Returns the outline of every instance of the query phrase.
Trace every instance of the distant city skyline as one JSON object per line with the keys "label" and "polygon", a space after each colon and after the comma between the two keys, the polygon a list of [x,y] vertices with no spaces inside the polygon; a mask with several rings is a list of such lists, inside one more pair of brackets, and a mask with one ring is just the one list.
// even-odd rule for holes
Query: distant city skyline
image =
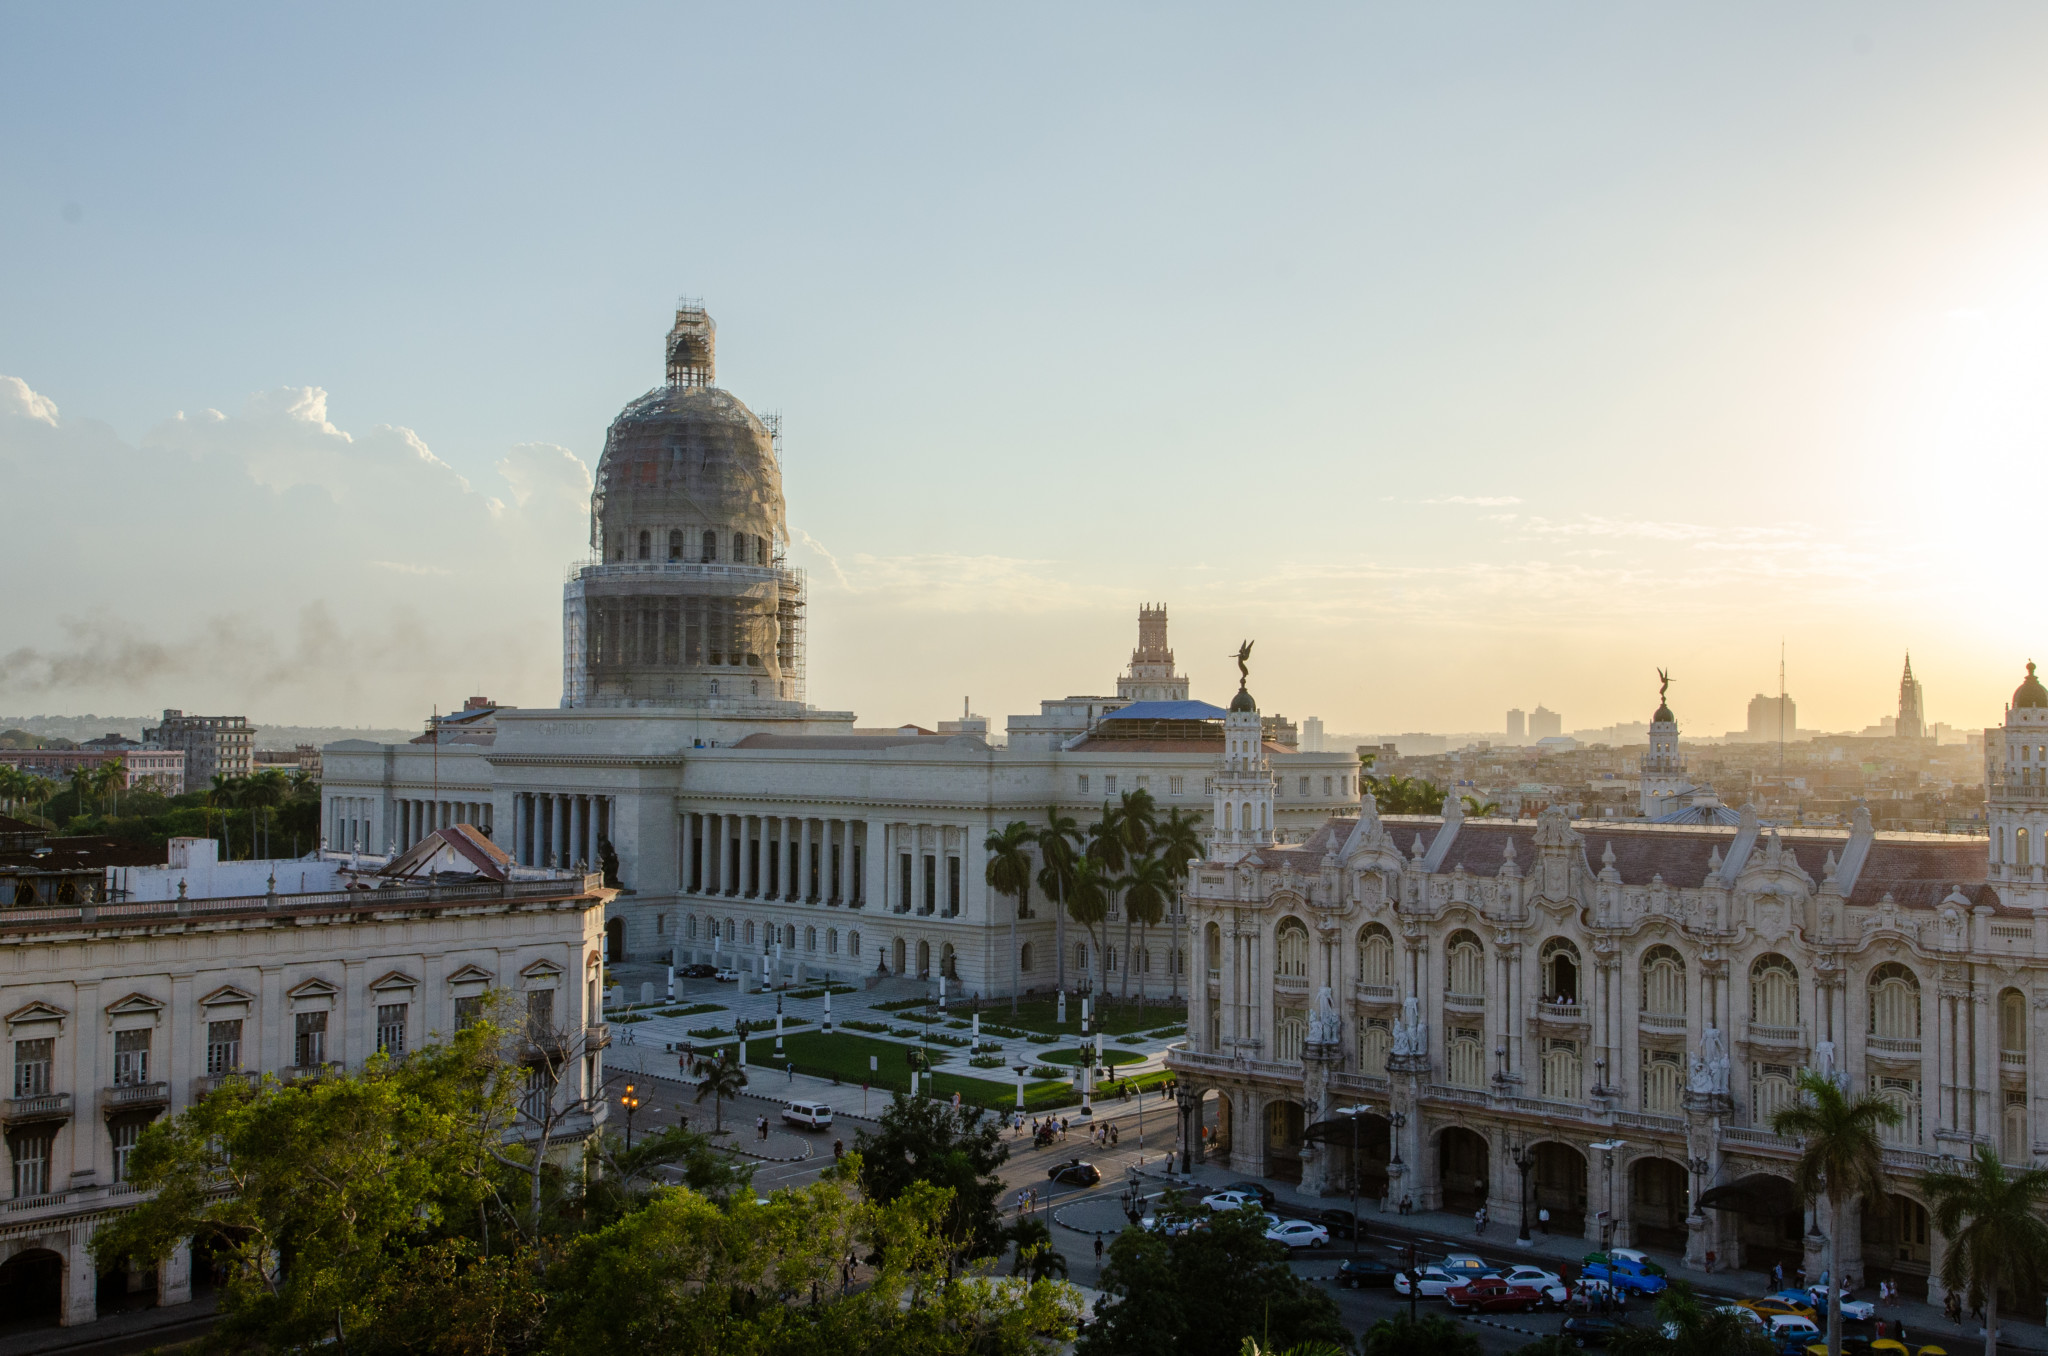
{"label": "distant city skyline", "polygon": [[[1993,725],[2024,661],[2048,656],[2009,596],[2033,566],[2027,533],[1984,530],[1986,493],[2030,503],[2048,430],[2048,188],[2034,171],[2048,153],[2048,11],[1833,5],[1543,13],[1503,4],[1468,10],[1010,14],[525,10],[513,24],[425,23],[398,45],[378,14],[280,10],[248,25],[158,9],[10,11],[0,49],[10,203],[0,215],[0,487],[19,505],[0,563],[20,586],[0,602],[0,708],[241,711],[256,720],[407,726],[474,691],[533,707],[561,698],[560,581],[588,549],[590,475],[613,413],[663,377],[655,348],[680,293],[704,297],[721,324],[719,382],[761,412],[782,412],[792,561],[809,575],[809,699],[877,723],[945,718],[965,692],[997,720],[1055,691],[1109,690],[1138,603],[1166,600],[1193,696],[1233,691],[1232,649],[1253,634],[1262,709],[1320,715],[1328,729],[1487,729],[1542,700],[1572,729],[1647,719],[1661,666],[1687,733],[1745,729],[1750,696],[1775,690],[1781,637],[1807,726],[1853,730],[1894,712],[1900,656],[1910,648],[1931,724]],[[716,124],[676,165],[675,107],[685,101]]]}

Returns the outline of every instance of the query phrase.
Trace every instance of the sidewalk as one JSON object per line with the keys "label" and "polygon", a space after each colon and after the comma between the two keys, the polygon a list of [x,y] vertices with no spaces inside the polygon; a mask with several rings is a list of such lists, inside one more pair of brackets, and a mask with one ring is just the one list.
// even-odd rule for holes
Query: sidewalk
{"label": "sidewalk", "polygon": [[[1525,1258],[1570,1275],[1598,1245],[1578,1236],[1544,1235],[1534,1229],[1527,1247],[1516,1242],[1520,1219],[1490,1221],[1484,1235],[1474,1236],[1471,1216],[1439,1211],[1417,1211],[1405,1217],[1379,1210],[1377,1201],[1360,1197],[1358,1214],[1365,1231],[1364,1245],[1416,1242],[1419,1257],[1454,1251],[1476,1251],[1492,1260]],[[1957,1356],[1980,1348],[1982,1341],[1973,1322],[1965,1330],[1948,1323],[1939,1308],[1921,1301],[1902,1300],[1881,1306],[1879,1315],[1907,1323],[1912,1345],[1940,1343]],[[1710,1275],[1665,1252],[1646,1249],[1673,1279],[1684,1280],[1705,1295],[1735,1299],[1767,1295],[1774,1289],[1766,1272],[1719,1268]],[[2001,1321],[2000,1351],[2048,1353],[2048,1333],[2041,1325],[2007,1318]],[[1307,1197],[1291,1184],[1268,1179],[1263,1183],[1276,1194],[1279,1213],[1349,1208],[1348,1197]],[[1151,1180],[1184,1185],[1192,1181],[1194,1191],[1209,1191],[1245,1177],[1204,1163],[1189,1178],[1148,1169],[1141,1174]],[[1333,1253],[1347,1246],[1342,1241],[1331,1244]],[[1871,1298],[1867,1287],[1858,1296]]]}

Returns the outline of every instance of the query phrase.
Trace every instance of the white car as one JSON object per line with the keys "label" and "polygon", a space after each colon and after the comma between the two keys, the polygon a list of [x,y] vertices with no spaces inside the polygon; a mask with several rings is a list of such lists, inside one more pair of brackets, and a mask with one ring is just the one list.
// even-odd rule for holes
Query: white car
{"label": "white car", "polygon": [[1266,1231],[1265,1238],[1292,1248],[1312,1247],[1317,1248],[1325,1246],[1329,1240],[1328,1230],[1321,1225],[1302,1220],[1285,1220],[1275,1224]]}
{"label": "white car", "polygon": [[1795,1341],[1813,1343],[1823,1340],[1820,1328],[1810,1321],[1797,1315],[1779,1314],[1769,1318],[1769,1334],[1772,1341],[1782,1346]]}
{"label": "white car", "polygon": [[[1867,1321],[1874,1316],[1875,1306],[1872,1301],[1851,1299],[1846,1292],[1840,1298],[1840,1310],[1845,1319]],[[1807,1289],[1813,1306],[1821,1314],[1825,1313],[1827,1294],[1824,1286],[1816,1285]]]}
{"label": "white car", "polygon": [[739,978],[739,972],[735,969],[728,968],[716,972],[713,977],[715,982],[736,982]]}
{"label": "white car", "polygon": [[1531,1287],[1539,1291],[1547,1303],[1554,1306],[1562,1306],[1569,1296],[1569,1288],[1559,1274],[1531,1265],[1523,1264],[1510,1267],[1497,1273],[1499,1278],[1512,1284]]}
{"label": "white car", "polygon": [[782,1119],[789,1124],[815,1130],[829,1128],[833,1122],[832,1110],[827,1103],[809,1100],[797,1100],[787,1104],[782,1113]]}
{"label": "white car", "polygon": [[1236,1191],[1223,1191],[1204,1198],[1201,1203],[1205,1207],[1214,1211],[1224,1212],[1236,1210],[1249,1205],[1262,1206],[1262,1202],[1249,1193]]}
{"label": "white car", "polygon": [[1412,1278],[1406,1269],[1396,1272],[1393,1287],[1396,1293],[1405,1297],[1411,1293],[1411,1286],[1418,1295],[1425,1298],[1443,1298],[1447,1290],[1464,1282],[1467,1278],[1454,1275],[1433,1264],[1416,1267]]}

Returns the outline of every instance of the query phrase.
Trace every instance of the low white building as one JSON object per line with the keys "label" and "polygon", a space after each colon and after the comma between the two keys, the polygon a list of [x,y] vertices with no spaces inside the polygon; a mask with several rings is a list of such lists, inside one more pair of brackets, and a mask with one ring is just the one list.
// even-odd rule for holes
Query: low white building
{"label": "low white building", "polygon": [[[127,1156],[149,1121],[185,1108],[229,1078],[274,1074],[287,1078],[358,1066],[379,1049],[403,1053],[457,1027],[462,1003],[497,989],[513,991],[526,1012],[548,1009],[555,1024],[577,1031],[586,1055],[560,1079],[557,1106],[573,1107],[601,1085],[600,930],[606,891],[582,874],[535,872],[518,879],[439,879],[433,884],[198,897],[0,910],[0,1003],[8,1097],[0,1104],[9,1168],[0,1215],[0,1267],[16,1297],[55,1294],[60,1323],[92,1322],[98,1281],[87,1247],[94,1230],[137,1200],[127,1180]],[[191,1257],[181,1249],[153,1278],[159,1305],[182,1304],[192,1295]],[[587,1114],[564,1122],[557,1138],[585,1138],[595,1123]],[[352,864],[325,862],[331,877]]]}

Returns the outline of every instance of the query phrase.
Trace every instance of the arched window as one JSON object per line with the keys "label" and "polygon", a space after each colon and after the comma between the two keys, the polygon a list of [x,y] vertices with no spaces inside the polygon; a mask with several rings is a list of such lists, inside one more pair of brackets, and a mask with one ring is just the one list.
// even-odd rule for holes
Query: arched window
{"label": "arched window", "polygon": [[815,926],[805,928],[805,951],[815,952],[817,948],[817,931]]}
{"label": "arched window", "polygon": [[765,565],[769,563],[769,544],[767,538],[763,536],[755,536],[755,563],[759,565]]}
{"label": "arched window", "polygon": [[1642,1106],[1646,1113],[1674,1113],[1681,1110],[1685,1079],[1682,1058],[1677,1051],[1645,1050],[1642,1074]]}
{"label": "arched window", "polygon": [[2006,1093],[2007,1104],[2003,1114],[2001,1156],[2006,1163],[2031,1165],[2029,1122],[2024,1092],[2010,1091]]}
{"label": "arched window", "polygon": [[1921,1035],[1921,1009],[1919,984],[1913,972],[1901,963],[1887,962],[1876,967],[1871,973],[1868,985],[1870,1002],[1868,1034],[1874,1037],[1899,1040],[1918,1040]]}
{"label": "arched window", "polygon": [[1685,967],[1683,959],[1675,949],[1666,945],[1658,945],[1650,948],[1644,955],[1642,963],[1642,1012],[1647,1015],[1666,1017],[1683,1017],[1687,1012]]}
{"label": "arched window", "polygon": [[1372,1018],[1362,1023],[1359,1030],[1359,1064],[1362,1072],[1371,1075],[1384,1074],[1391,1049],[1391,1029],[1388,1021],[1383,1018]]}
{"label": "arched window", "polygon": [[1029,973],[1033,968],[1032,943],[1026,942],[1020,947],[1018,967],[1021,972]]}
{"label": "arched window", "polygon": [[2030,853],[2030,838],[2028,830],[2024,827],[2017,829],[2015,836],[2016,842],[2015,864],[2023,869],[2031,866]]}
{"label": "arched window", "polygon": [[950,942],[942,945],[941,958],[941,968],[940,973],[949,980],[957,982],[959,978],[956,967],[957,957],[955,947]]}
{"label": "arched window", "polygon": [[1484,1088],[1486,1081],[1486,1059],[1480,1031],[1474,1028],[1452,1028],[1446,1050],[1446,1064],[1448,1081],[1453,1085],[1471,1088]]}
{"label": "arched window", "polygon": [[687,915],[684,920],[685,938],[691,940],[697,939],[698,931],[698,918],[693,915]]}
{"label": "arched window", "polygon": [[851,930],[848,936],[848,954],[858,957],[861,952],[861,944],[860,933],[856,930]]}
{"label": "arched window", "polygon": [[651,559],[651,534],[647,531],[643,530],[638,533],[638,558],[644,560]]}
{"label": "arched window", "polygon": [[2015,989],[2008,988],[2000,993],[1999,1008],[2000,1047],[2003,1054],[2020,1056],[2018,1062],[2023,1065],[2027,1046],[2027,1002],[2024,994]]}
{"label": "arched window", "polygon": [[1225,832],[1234,832],[1234,808],[1231,802],[1226,802],[1223,806],[1223,822],[1222,827]]}
{"label": "arched window", "polygon": [[1468,1001],[1481,1001],[1486,990],[1484,950],[1477,936],[1471,932],[1462,930],[1451,935],[1447,949],[1447,990],[1451,994]]}
{"label": "arched window", "polygon": [[734,533],[733,538],[731,557],[732,562],[738,564],[746,564],[749,557],[746,534]]}
{"label": "arched window", "polygon": [[1276,1013],[1275,1028],[1275,1059],[1284,1062],[1301,1060],[1307,1029],[1306,1013],[1298,1009],[1281,1009]]}
{"label": "arched window", "polygon": [[1555,1101],[1578,1101],[1581,1095],[1581,1063],[1578,1041],[1569,1039],[1545,1038],[1541,1069],[1541,1094],[1544,1099]]}
{"label": "arched window", "polygon": [[1282,921],[1277,930],[1275,945],[1275,974],[1282,977],[1306,979],[1308,974],[1309,941],[1305,926],[1297,920],[1290,918]]}
{"label": "arched window", "polygon": [[750,946],[754,944],[755,940],[755,924],[751,919],[744,924],[744,939],[746,944]]}
{"label": "arched window", "polygon": [[701,549],[701,563],[707,563],[714,562],[717,558],[717,540],[715,532],[706,531],[702,534]]}
{"label": "arched window", "polygon": [[826,937],[826,949],[828,955],[837,955],[839,948],[839,936],[835,927],[827,930]]}
{"label": "arched window", "polygon": [[1752,1065],[1752,1123],[1759,1126],[1768,1126],[1773,1115],[1779,1110],[1791,1104],[1795,1099],[1791,1065],[1759,1063]]}
{"label": "arched window", "polygon": [[1222,949],[1220,929],[1218,924],[1212,922],[1206,925],[1204,933],[1204,944],[1206,967],[1209,975],[1220,975]]}
{"label": "arched window", "polygon": [[917,945],[916,954],[917,972],[920,977],[929,977],[931,968],[931,950],[928,940],[920,940]]}
{"label": "arched window", "polygon": [[1579,978],[1580,962],[1578,949],[1569,939],[1553,938],[1544,943],[1540,955],[1540,969],[1542,985],[1541,998],[1558,1003],[1576,1005],[1579,1000]]}
{"label": "arched window", "polygon": [[1075,946],[1075,966],[1078,973],[1085,977],[1088,973],[1087,944],[1078,941]]}
{"label": "arched window", "polygon": [[729,943],[734,941],[736,937],[736,924],[734,919],[728,917],[724,923],[724,939]]}
{"label": "arched window", "polygon": [[1797,971],[1790,961],[1781,955],[1769,954],[1758,959],[1751,969],[1751,1021],[1753,1025],[1787,1028],[1797,1027],[1800,1013]]}
{"label": "arched window", "polygon": [[668,559],[673,560],[681,560],[683,551],[683,533],[678,529],[672,529],[668,535]]}
{"label": "arched window", "polygon": [[1359,966],[1360,983],[1370,987],[1390,989],[1394,986],[1394,950],[1391,936],[1387,928],[1379,924],[1371,924],[1362,930],[1360,937]]}

